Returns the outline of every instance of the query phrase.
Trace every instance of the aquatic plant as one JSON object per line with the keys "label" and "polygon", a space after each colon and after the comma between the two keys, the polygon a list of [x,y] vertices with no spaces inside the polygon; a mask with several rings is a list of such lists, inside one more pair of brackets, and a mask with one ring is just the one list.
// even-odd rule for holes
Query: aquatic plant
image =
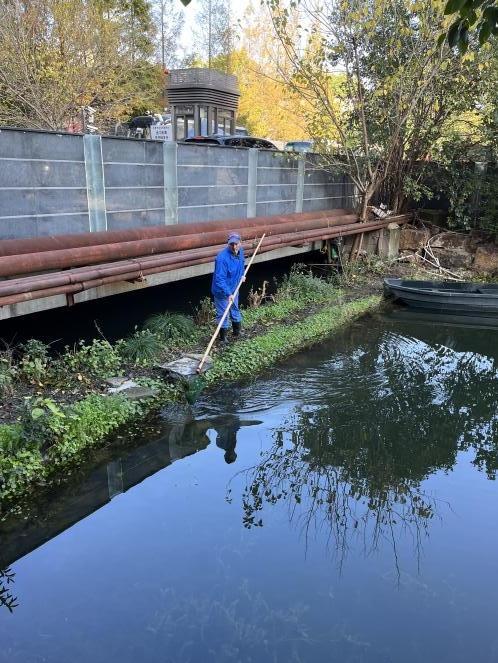
{"label": "aquatic plant", "polygon": [[298,350],[324,338],[342,325],[378,306],[381,298],[377,296],[373,296],[353,301],[340,306],[330,306],[292,325],[283,324],[275,326],[265,334],[241,341],[216,358],[214,366],[206,375],[206,380],[208,384],[219,380],[234,381],[252,376],[257,372],[271,365]]}
{"label": "aquatic plant", "polygon": [[23,440],[29,445],[33,445],[43,450],[52,440],[54,433],[54,423],[56,419],[65,418],[65,414],[59,405],[49,398],[37,397],[25,398],[21,413],[20,422],[22,429]]}

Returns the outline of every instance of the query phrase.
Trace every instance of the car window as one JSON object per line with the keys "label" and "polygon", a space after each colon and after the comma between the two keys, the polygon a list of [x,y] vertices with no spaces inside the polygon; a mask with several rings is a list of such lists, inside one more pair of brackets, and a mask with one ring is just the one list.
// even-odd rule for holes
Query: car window
{"label": "car window", "polygon": [[230,146],[237,147],[244,146],[243,139],[239,138],[231,138],[224,141],[224,144]]}
{"label": "car window", "polygon": [[221,144],[219,140],[215,138],[193,137],[189,138],[188,138],[183,142],[191,142],[205,144],[217,144],[217,145]]}
{"label": "car window", "polygon": [[271,143],[268,141],[266,141],[261,139],[257,141],[257,147],[261,149],[275,149],[275,146]]}

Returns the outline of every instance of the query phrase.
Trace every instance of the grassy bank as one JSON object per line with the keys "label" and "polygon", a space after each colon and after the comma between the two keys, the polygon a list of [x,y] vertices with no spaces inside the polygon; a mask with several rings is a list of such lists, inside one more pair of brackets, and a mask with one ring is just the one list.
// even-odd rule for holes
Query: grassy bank
{"label": "grassy bank", "polygon": [[[87,344],[81,343],[57,356],[51,356],[49,348],[35,340],[18,349],[8,349],[0,355],[0,391],[4,407],[4,423],[0,425],[0,505],[9,505],[25,494],[60,477],[62,468],[66,473],[88,449],[104,444],[126,425],[127,433],[131,424],[157,409],[164,403],[185,400],[184,386],[167,382],[154,365],[190,351],[201,350],[212,331],[212,307],[205,300],[192,318],[173,314],[155,315],[130,337],[112,345],[104,339]],[[215,352],[214,365],[201,385],[208,387],[227,380],[233,381],[252,376],[298,350],[322,339],[342,325],[378,305],[380,299],[377,295],[344,302],[344,293],[333,284],[305,273],[294,272],[284,280],[270,299],[253,292],[253,307],[245,310],[245,338]],[[155,396],[132,402],[121,395],[108,395],[105,379],[117,375],[131,377],[140,385],[153,387]]]}

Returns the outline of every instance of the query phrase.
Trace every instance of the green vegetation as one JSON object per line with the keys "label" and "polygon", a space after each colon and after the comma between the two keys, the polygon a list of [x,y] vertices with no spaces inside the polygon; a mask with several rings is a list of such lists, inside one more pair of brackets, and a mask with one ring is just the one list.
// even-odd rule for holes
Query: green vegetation
{"label": "green vegetation", "polygon": [[127,359],[137,366],[146,366],[152,364],[159,356],[163,347],[163,343],[159,335],[147,329],[136,331],[130,338],[121,341],[120,346],[121,354]]}
{"label": "green vegetation", "polygon": [[166,312],[152,316],[146,320],[144,328],[158,335],[164,340],[177,341],[188,340],[195,332],[195,325],[193,319],[183,315],[175,313]]}
{"label": "green vegetation", "polygon": [[94,378],[104,378],[119,374],[122,372],[123,358],[119,353],[117,347],[113,347],[106,339],[94,339],[91,343],[87,344],[81,340],[72,351],[68,347],[61,359],[62,367],[70,373],[77,374],[84,374]]}
{"label": "green vegetation", "polygon": [[366,298],[350,302],[338,307],[329,307],[291,326],[285,325],[277,326],[264,335],[255,337],[239,343],[229,352],[220,357],[206,377],[206,382],[210,384],[221,381],[234,381],[248,377],[303,348],[321,340],[341,326],[378,306],[380,301],[380,296],[371,296]]}
{"label": "green vegetation", "polygon": [[121,426],[145,411],[147,406],[129,401],[121,396],[105,396],[98,394],[90,394],[85,398],[71,406],[61,407],[49,398],[39,398],[26,401],[19,424],[0,426],[0,502],[14,498],[29,487],[46,483],[56,469],[74,459],[80,452],[100,443]]}
{"label": "green vegetation", "polygon": [[[0,426],[0,504],[10,505],[23,494],[55,480],[62,467],[68,472],[86,450],[103,443],[123,426],[140,419],[166,401],[194,402],[203,388],[221,381],[242,379],[251,376],[294,352],[323,338],[341,325],[377,305],[380,297],[371,297],[336,306],[344,294],[333,284],[312,275],[299,265],[284,279],[266,304],[256,306],[245,311],[246,338],[216,352],[213,367],[205,377],[186,383],[168,383],[151,375],[155,363],[204,346],[212,332],[212,304],[206,299],[196,312],[197,326],[190,317],[171,313],[158,314],[147,320],[143,328],[114,344],[102,339],[79,343],[59,356],[51,356],[47,345],[35,340],[29,341],[18,349],[7,349],[0,354],[0,391],[6,402],[16,403],[10,410],[11,421]],[[103,380],[111,376],[131,374],[140,385],[153,387],[157,395],[138,402],[129,400],[122,395],[108,395]],[[252,301],[261,303],[264,298],[255,297]]]}

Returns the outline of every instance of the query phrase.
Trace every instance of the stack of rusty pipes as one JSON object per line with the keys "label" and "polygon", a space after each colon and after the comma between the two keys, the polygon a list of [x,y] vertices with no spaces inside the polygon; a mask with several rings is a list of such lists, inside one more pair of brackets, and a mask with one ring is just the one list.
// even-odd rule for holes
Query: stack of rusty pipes
{"label": "stack of rusty pipes", "polygon": [[[61,294],[69,295],[85,290],[116,282],[143,280],[149,275],[210,262],[225,244],[227,232],[240,226],[240,220],[225,221],[143,228],[129,230],[0,241],[0,279],[0,307]],[[263,234],[267,235],[259,252],[267,252],[281,247],[303,246],[311,242],[378,230],[393,221],[404,224],[408,219],[407,215],[360,224],[356,215],[347,210],[329,210],[249,219],[242,229],[243,245],[247,255],[254,250],[255,240]]]}

